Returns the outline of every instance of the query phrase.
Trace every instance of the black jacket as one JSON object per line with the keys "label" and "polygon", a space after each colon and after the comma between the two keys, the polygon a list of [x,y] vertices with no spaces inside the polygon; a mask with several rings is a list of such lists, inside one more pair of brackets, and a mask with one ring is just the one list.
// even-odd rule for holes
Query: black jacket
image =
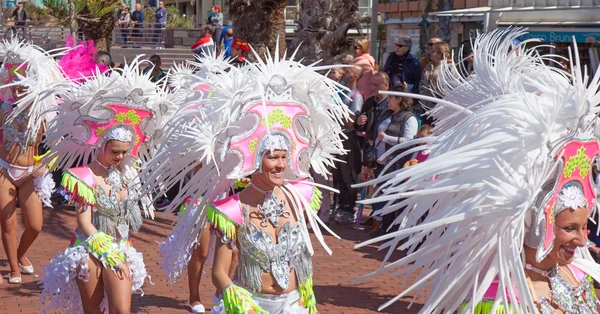
{"label": "black jacket", "polygon": [[412,93],[419,94],[419,86],[421,79],[421,72],[419,60],[415,58],[412,54],[408,53],[404,56],[399,56],[395,53],[391,53],[386,60],[384,67],[384,71],[390,76],[390,86],[394,85],[394,76],[400,82],[405,82]]}
{"label": "black jacket", "polygon": [[29,16],[27,12],[24,7],[19,13],[19,9],[18,8],[13,11],[12,16],[13,17],[15,21],[15,25],[25,25],[27,19],[28,21],[29,17]]}
{"label": "black jacket", "polygon": [[366,132],[366,139],[374,139],[377,133],[377,127],[381,121],[381,114],[383,114],[387,108],[387,96],[381,104],[384,109],[380,111],[376,110],[378,103],[375,96],[370,96],[365,102],[362,107],[361,112],[358,116],[363,115],[363,114],[367,116],[367,123],[362,126],[358,126],[355,121],[355,130],[362,132]]}

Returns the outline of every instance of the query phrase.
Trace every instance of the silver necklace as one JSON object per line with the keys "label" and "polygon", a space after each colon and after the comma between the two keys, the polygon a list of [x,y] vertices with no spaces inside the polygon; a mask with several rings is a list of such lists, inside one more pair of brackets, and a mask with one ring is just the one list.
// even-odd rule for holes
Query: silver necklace
{"label": "silver necklace", "polygon": [[261,189],[253,183],[250,183],[252,187],[265,195],[265,197],[262,205],[257,205],[257,209],[264,217],[260,223],[262,227],[267,227],[269,220],[273,226],[278,227],[278,220],[280,216],[286,218],[290,216],[290,212],[283,211],[285,207],[285,203],[283,200],[279,200],[274,193],[275,189],[266,191]]}
{"label": "silver necklace", "polygon": [[107,178],[104,179],[106,184],[110,186],[111,186],[111,192],[115,193],[121,191],[123,188],[123,184],[124,182],[122,174],[117,168],[111,165],[110,166],[106,166],[99,161],[97,159],[97,164],[104,169],[107,170],[108,174]]}

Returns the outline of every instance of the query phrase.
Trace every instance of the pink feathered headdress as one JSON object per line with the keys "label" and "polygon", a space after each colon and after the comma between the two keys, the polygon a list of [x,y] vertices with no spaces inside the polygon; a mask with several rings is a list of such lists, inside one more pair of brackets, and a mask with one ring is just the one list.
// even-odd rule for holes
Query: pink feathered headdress
{"label": "pink feathered headdress", "polygon": [[75,41],[72,36],[67,36],[66,46],[72,48],[69,52],[62,57],[58,63],[67,77],[71,80],[76,82],[93,75],[97,67],[102,73],[108,69],[106,65],[102,64],[97,64],[95,61],[97,52],[94,46],[94,42],[90,39],[87,43],[83,41],[78,44]]}

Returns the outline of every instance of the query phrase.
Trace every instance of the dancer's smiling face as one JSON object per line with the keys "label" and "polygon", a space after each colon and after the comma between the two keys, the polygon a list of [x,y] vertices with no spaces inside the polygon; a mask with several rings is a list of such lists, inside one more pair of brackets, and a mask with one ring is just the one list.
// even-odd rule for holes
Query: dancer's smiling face
{"label": "dancer's smiling face", "polygon": [[579,208],[575,210],[571,209],[562,210],[555,218],[555,239],[553,248],[548,255],[549,258],[560,265],[565,265],[570,264],[573,260],[575,249],[578,247],[584,247],[586,244],[587,236],[585,227],[587,224],[588,216],[588,212],[586,208]]}
{"label": "dancer's smiling face", "polygon": [[252,179],[254,183],[257,180],[270,188],[283,185],[284,172],[288,165],[288,152],[285,150],[275,150],[273,151],[268,151],[263,155],[262,162],[262,172],[258,172],[254,174]]}

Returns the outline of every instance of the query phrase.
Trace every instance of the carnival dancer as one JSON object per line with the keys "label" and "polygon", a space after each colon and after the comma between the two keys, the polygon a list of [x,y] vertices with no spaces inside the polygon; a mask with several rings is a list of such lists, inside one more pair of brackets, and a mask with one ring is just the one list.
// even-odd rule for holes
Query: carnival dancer
{"label": "carnival dancer", "polygon": [[[1,139],[0,152],[0,219],[2,233],[2,242],[10,266],[9,283],[18,284],[22,282],[21,274],[33,274],[36,268],[25,255],[41,231],[43,222],[42,206],[51,207],[50,199],[54,186],[51,176],[39,164],[38,150],[50,115],[47,111],[57,106],[56,95],[47,88],[63,76],[53,57],[39,47],[24,43],[13,37],[10,41],[3,40],[0,44],[0,57],[2,61],[0,95],[3,101],[0,110]],[[25,229],[19,242],[17,242],[17,218],[16,213],[17,201],[24,215]]]}
{"label": "carnival dancer", "polygon": [[474,74],[463,80],[455,66],[444,66],[441,76],[443,100],[410,94],[414,97],[438,103],[431,113],[439,121],[433,129],[434,137],[420,139],[395,147],[400,150],[414,144],[431,143],[406,150],[396,160],[420,150],[432,150],[427,161],[382,176],[373,181],[380,185],[375,198],[367,202],[387,201],[387,205],[376,214],[383,215],[405,207],[396,220],[400,230],[357,246],[385,240],[390,253],[396,249],[407,250],[407,256],[360,279],[392,271],[399,274],[416,273],[417,277],[411,286],[383,307],[410,293],[426,294],[426,301],[420,313],[599,313],[600,305],[593,288],[593,280],[600,280],[600,268],[591,257],[587,248],[587,218],[596,208],[597,182],[591,168],[600,156],[600,148],[596,130],[599,98],[600,70],[592,80],[583,74],[576,48],[573,75],[546,65],[551,55],[542,56],[535,48],[526,47],[535,40],[522,41],[518,46],[511,46],[514,39],[527,35],[522,29],[496,30],[478,37],[474,45]]}
{"label": "carnival dancer", "polygon": [[251,50],[247,42],[241,39],[237,38],[233,38],[230,48],[231,54],[231,58],[233,59],[232,64],[238,67],[243,67],[246,63],[246,53],[250,52]]}
{"label": "carnival dancer", "polygon": [[[151,199],[140,194],[138,173],[139,163],[148,159],[153,150],[153,141],[161,134],[160,127],[168,115],[169,106],[165,99],[164,91],[151,82],[148,74],[141,74],[139,57],[122,70],[112,72],[110,77],[99,72],[76,85],[70,86],[61,95],[64,102],[47,135],[47,142],[51,148],[47,156],[54,166],[66,169],[61,184],[61,190],[69,201],[75,204],[77,219],[77,227],[70,245],[64,252],[60,252],[45,268],[45,276],[41,282],[43,286],[41,301],[45,306],[44,310],[64,310],[68,313],[95,313],[107,310],[112,313],[130,313],[132,292],[140,291],[147,276],[142,254],[135,250],[129,236],[131,232],[137,232],[143,223],[139,203],[141,203],[145,216],[153,218],[153,209]],[[80,161],[86,166],[72,168]]]}
{"label": "carnival dancer", "polygon": [[[216,90],[211,97],[202,101],[202,105],[192,110],[181,110],[171,123],[164,146],[141,174],[148,189],[162,191],[181,182],[183,176],[193,170],[197,169],[186,184],[181,186],[175,204],[189,197],[192,203],[199,202],[195,211],[184,211],[178,219],[176,227],[181,235],[181,241],[172,244],[180,254],[188,254],[207,221],[219,236],[215,249],[212,279],[221,297],[211,313],[316,313],[316,301],[312,288],[312,268],[311,257],[313,249],[308,232],[307,223],[311,225],[315,235],[327,251],[331,252],[324,242],[319,226],[327,227],[319,220],[317,212],[321,193],[309,179],[309,168],[322,175],[326,175],[326,167],[333,164],[333,155],[344,153],[340,139],[342,125],[350,113],[339,97],[340,86],[314,71],[328,68],[306,67],[290,59],[280,58],[276,48],[275,57],[267,56],[264,62],[256,55],[258,61],[240,69],[232,68],[217,74],[208,73],[206,81]],[[248,176],[252,177],[252,185],[241,192],[227,198],[227,193],[234,180]],[[234,247],[239,248],[239,263],[233,281],[228,275]]]}
{"label": "carnival dancer", "polygon": [[[166,273],[168,282],[172,284],[178,279],[183,272],[183,268],[187,267],[189,292],[189,304],[191,313],[205,313],[205,308],[201,301],[200,291],[199,287],[206,261],[209,257],[209,248],[214,237],[211,235],[210,228],[204,228],[200,233],[193,246],[183,253],[177,250],[181,235],[178,233],[187,228],[175,228],[159,246],[161,255],[161,267]],[[224,73],[230,66],[223,53],[217,55],[213,46],[213,50],[206,50],[204,54],[197,56],[197,61],[189,61],[185,64],[175,65],[168,74],[168,82],[172,89],[172,97],[175,103],[180,104],[184,110],[192,110],[202,106],[202,100],[209,98],[215,92],[211,85],[205,83],[207,72]],[[180,212],[197,210],[198,202],[191,204],[187,198],[180,208]],[[176,196],[179,190],[176,186],[168,190],[166,194],[172,201]],[[231,278],[237,259],[234,255],[229,272]],[[189,177],[197,169],[195,169],[185,177]],[[189,220],[185,222],[195,224],[195,221]]]}

